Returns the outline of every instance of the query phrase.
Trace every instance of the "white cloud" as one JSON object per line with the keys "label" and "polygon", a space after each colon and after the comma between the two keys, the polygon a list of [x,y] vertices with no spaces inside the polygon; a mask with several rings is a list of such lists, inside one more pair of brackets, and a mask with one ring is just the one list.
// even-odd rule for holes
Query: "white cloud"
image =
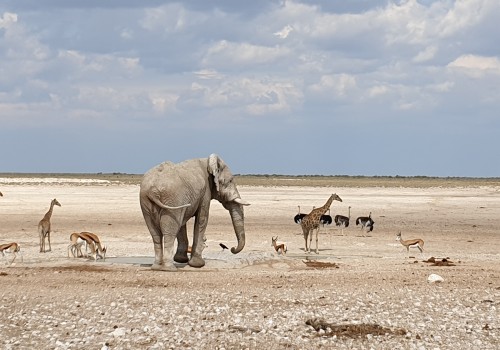
{"label": "white cloud", "polygon": [[0,19],[0,28],[5,29],[3,38],[0,36],[6,47],[6,59],[21,61],[39,61],[46,60],[50,55],[50,51],[47,46],[42,44],[36,34],[31,34],[25,27],[24,22],[19,21],[17,14],[8,12],[5,12]]}
{"label": "white cloud", "polygon": [[17,22],[18,21],[18,17],[17,14],[8,12],[5,12],[0,18],[0,28],[7,28],[11,26],[12,24]]}
{"label": "white cloud", "polygon": [[434,58],[438,50],[436,46],[432,45],[427,47],[423,50],[418,53],[413,59],[414,62],[419,63],[425,62],[430,60]]}
{"label": "white cloud", "polygon": [[318,83],[311,85],[309,89],[314,93],[317,93],[329,95],[331,94],[337,98],[344,97],[349,94],[349,92],[355,89],[357,85],[355,77],[351,75],[342,73],[342,74],[327,75],[323,75]]}
{"label": "white cloud", "polygon": [[238,43],[221,40],[210,47],[202,61],[204,66],[220,67],[237,66],[243,65],[250,66],[272,63],[290,54],[290,48],[279,46],[269,47],[260,45],[256,45],[248,43]]}
{"label": "white cloud", "polygon": [[220,73],[213,69],[204,69],[194,72],[195,76],[199,78],[200,79],[223,79],[224,77],[224,75]]}
{"label": "white cloud", "polygon": [[287,38],[289,34],[293,31],[293,27],[289,25],[286,25],[284,28],[279,31],[275,32],[274,35],[282,39],[283,39]]}
{"label": "white cloud", "polygon": [[234,111],[235,115],[241,114],[260,115],[289,112],[302,103],[303,95],[299,88],[289,81],[276,81],[265,79],[236,78],[215,81],[211,84],[192,83],[190,89],[180,96],[181,104],[180,108],[187,109],[195,107],[204,109],[209,108],[213,109],[222,108]]}
{"label": "white cloud", "polygon": [[474,55],[470,54],[466,54],[459,57],[453,61],[448,64],[449,68],[458,70],[464,73],[474,77],[481,77],[487,74],[500,74],[500,61],[498,57],[487,57]]}
{"label": "white cloud", "polygon": [[372,86],[369,90],[368,88],[368,96],[371,97],[375,97],[387,94],[389,91],[388,87],[384,85],[378,85],[373,87]]}
{"label": "white cloud", "polygon": [[115,76],[133,76],[142,72],[142,68],[140,64],[140,58],[136,57],[124,57],[113,54],[87,54],[73,50],[59,50],[58,57],[62,65],[69,65],[74,75],[77,75],[84,79],[88,79],[94,77],[100,77],[104,71],[108,77]]}
{"label": "white cloud", "polygon": [[158,93],[153,93],[151,94],[150,95],[150,100],[152,104],[153,108],[154,111],[160,113],[164,113],[170,110],[174,110],[175,108],[176,103],[179,97],[178,95],[165,93],[162,94]]}
{"label": "white cloud", "polygon": [[438,6],[445,9],[446,13],[440,18],[436,28],[436,32],[440,37],[445,37],[459,33],[479,23],[495,9],[498,11],[498,0],[459,0],[452,2],[452,6],[448,8],[445,8],[446,1],[445,3],[439,2]]}
{"label": "white cloud", "polygon": [[221,13],[216,11],[211,14],[193,11],[189,11],[180,3],[173,3],[157,7],[152,7],[145,9],[143,18],[140,21],[140,25],[145,29],[149,31],[163,33],[177,33],[185,31],[191,28],[202,24],[211,18],[217,17]]}
{"label": "white cloud", "polygon": [[430,90],[430,91],[441,92],[449,92],[455,85],[455,83],[451,81],[444,81],[446,82],[435,84],[431,84],[426,88]]}

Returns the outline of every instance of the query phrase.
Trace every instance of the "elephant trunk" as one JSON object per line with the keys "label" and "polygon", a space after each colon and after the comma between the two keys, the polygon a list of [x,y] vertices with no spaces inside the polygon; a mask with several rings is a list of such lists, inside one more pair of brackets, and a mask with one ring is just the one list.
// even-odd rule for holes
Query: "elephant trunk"
{"label": "elephant trunk", "polygon": [[233,225],[234,230],[237,238],[238,243],[237,247],[232,247],[230,251],[234,254],[238,253],[243,249],[245,245],[245,239],[244,218],[244,214],[242,205],[236,203],[232,203],[229,209]]}

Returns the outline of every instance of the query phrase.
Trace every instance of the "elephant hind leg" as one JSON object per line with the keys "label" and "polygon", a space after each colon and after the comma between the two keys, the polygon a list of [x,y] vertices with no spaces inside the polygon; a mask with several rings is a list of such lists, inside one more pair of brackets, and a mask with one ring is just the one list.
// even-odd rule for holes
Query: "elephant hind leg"
{"label": "elephant hind leg", "polygon": [[155,258],[152,268],[154,270],[163,270],[164,266],[164,262],[163,239],[163,234],[156,222],[155,223],[151,217],[151,213],[145,207],[141,206],[143,213],[144,219],[152,238],[154,246]]}
{"label": "elephant hind leg", "polygon": [[[175,241],[175,235],[162,235],[160,236],[153,236],[153,240],[155,247],[155,260],[152,266],[152,270],[165,271],[178,271],[172,260],[172,247]],[[166,255],[164,258],[164,254],[162,244],[162,239],[166,249],[165,250]]]}
{"label": "elephant hind leg", "polygon": [[182,263],[188,263],[189,259],[187,254],[188,248],[188,242],[186,225],[183,225],[180,229],[177,235],[177,242],[178,240],[177,250],[173,258],[175,262]]}

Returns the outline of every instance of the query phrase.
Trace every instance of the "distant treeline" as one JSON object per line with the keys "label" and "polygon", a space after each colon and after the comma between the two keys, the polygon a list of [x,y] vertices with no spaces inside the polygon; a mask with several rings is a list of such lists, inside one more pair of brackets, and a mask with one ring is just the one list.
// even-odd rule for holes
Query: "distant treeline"
{"label": "distant treeline", "polygon": [[279,178],[355,178],[373,178],[406,179],[454,179],[462,179],[466,180],[477,179],[500,180],[500,177],[464,177],[450,176],[446,177],[417,175],[415,176],[405,176],[397,175],[393,176],[387,175],[293,175],[271,174],[235,174],[235,176],[246,177],[263,177],[270,178],[268,177]]}

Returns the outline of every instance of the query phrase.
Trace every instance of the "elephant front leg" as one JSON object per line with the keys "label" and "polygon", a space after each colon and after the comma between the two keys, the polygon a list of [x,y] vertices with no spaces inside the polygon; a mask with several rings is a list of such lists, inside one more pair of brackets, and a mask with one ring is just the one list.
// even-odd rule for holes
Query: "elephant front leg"
{"label": "elephant front leg", "polygon": [[200,215],[195,218],[195,221],[193,235],[193,241],[191,257],[189,261],[189,265],[193,267],[200,268],[205,265],[205,261],[202,257],[202,253],[206,245],[205,242],[206,241],[205,232],[208,222],[208,209],[200,210]]}
{"label": "elephant front leg", "polygon": [[174,256],[174,261],[180,263],[188,263],[189,259],[187,254],[188,248],[188,242],[186,225],[183,225],[179,231],[177,235],[177,242],[178,242],[176,254]]}

